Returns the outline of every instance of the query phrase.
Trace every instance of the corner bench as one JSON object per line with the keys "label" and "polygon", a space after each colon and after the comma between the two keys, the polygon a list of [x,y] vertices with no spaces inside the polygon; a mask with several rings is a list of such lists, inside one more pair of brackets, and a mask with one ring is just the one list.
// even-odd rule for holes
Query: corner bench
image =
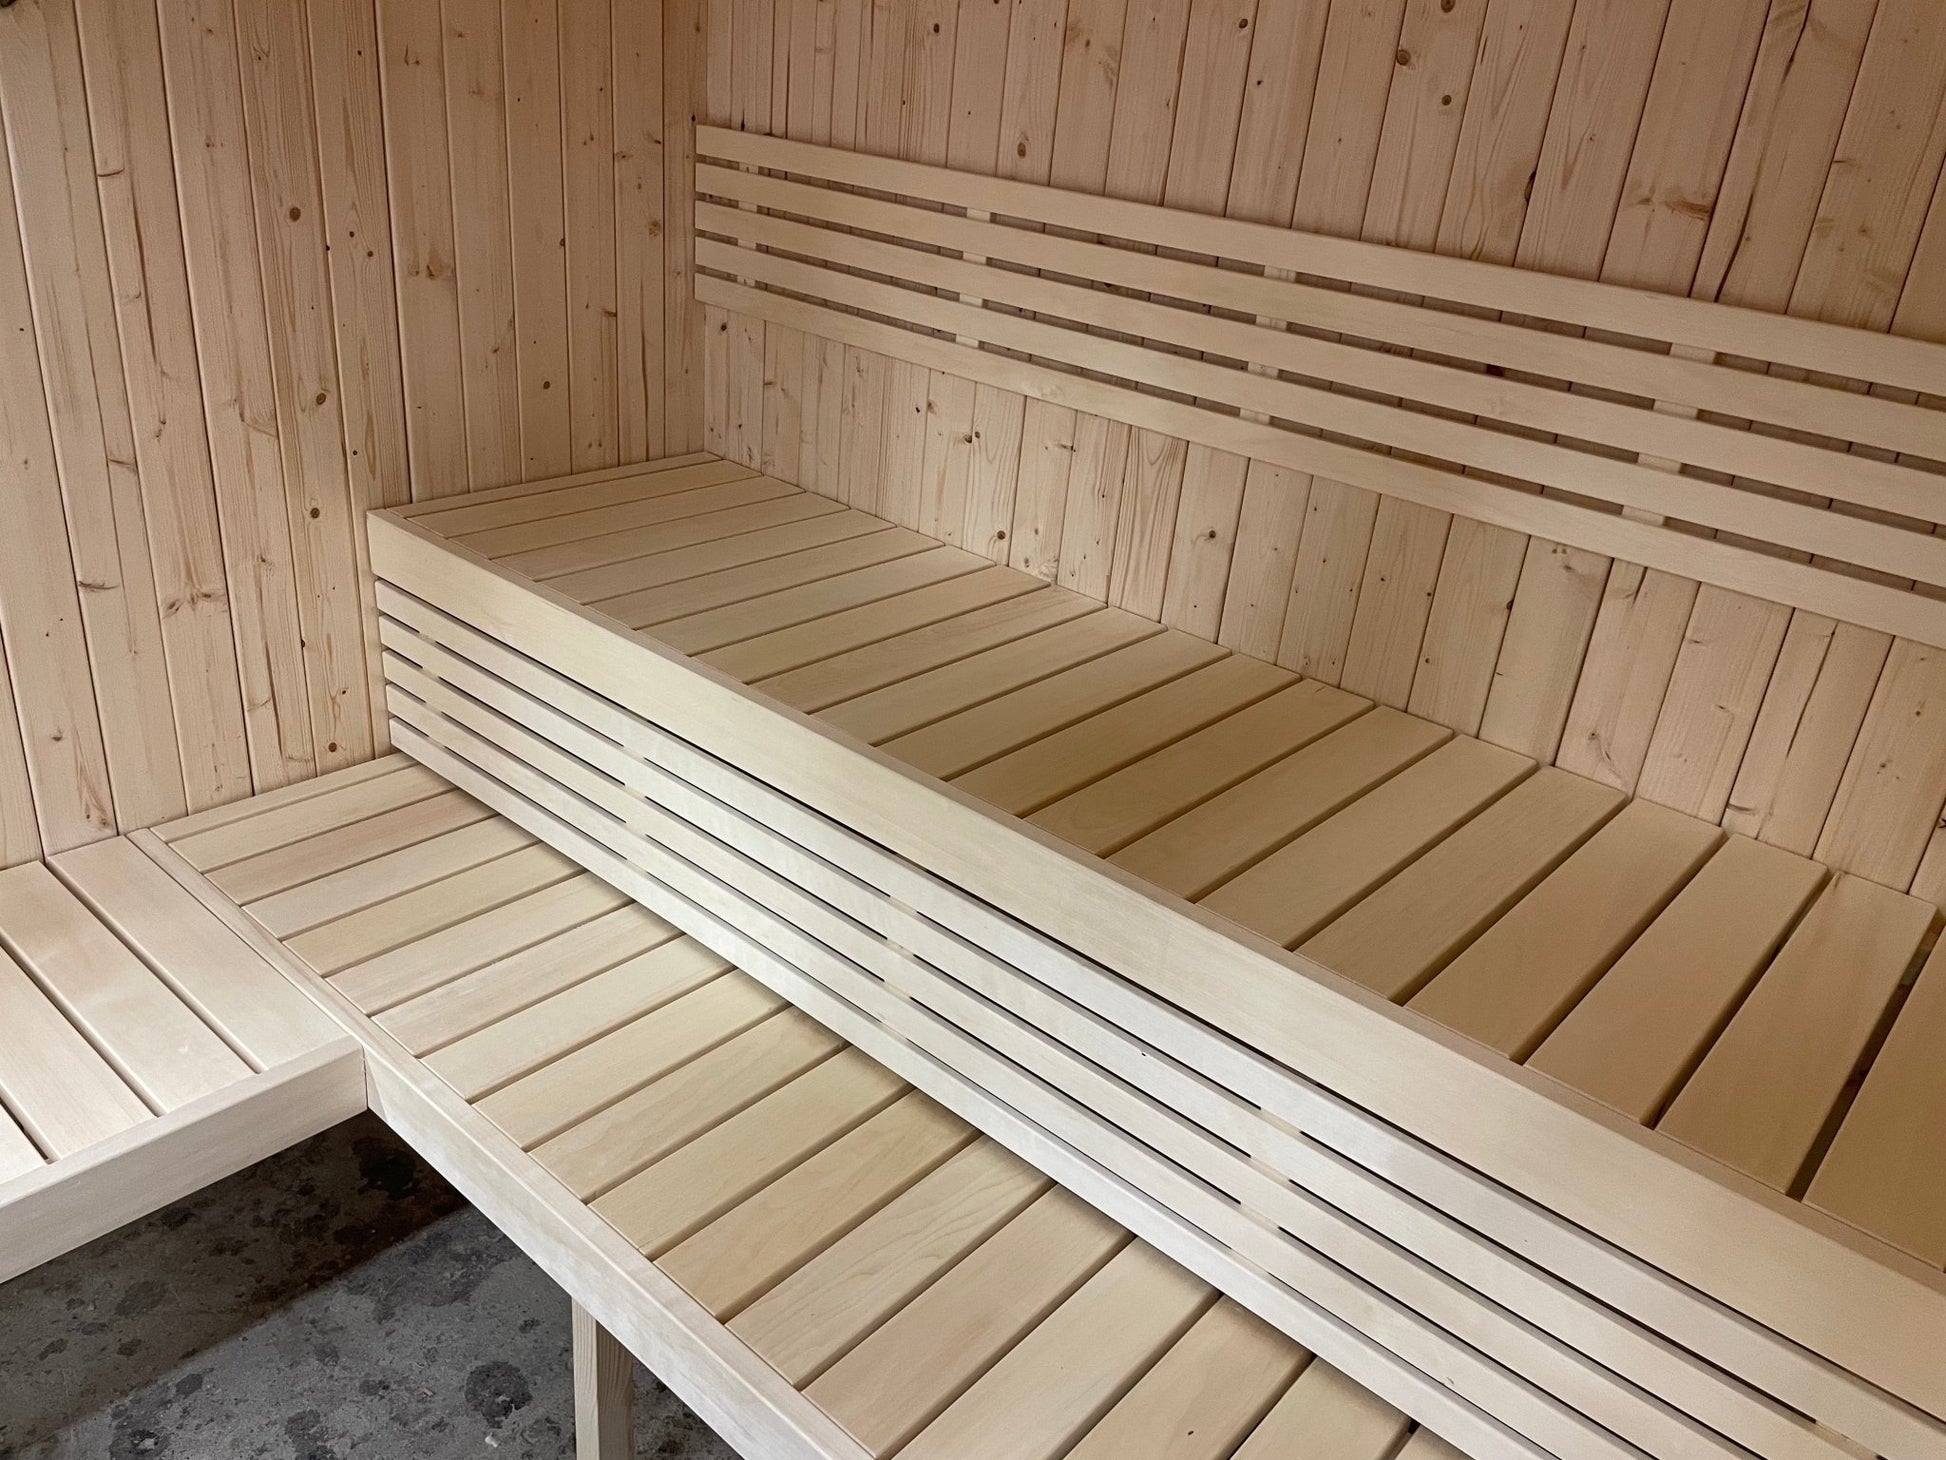
{"label": "corner bench", "polygon": [[0,1282],[38,1265],[365,1109],[363,1058],[358,1044],[127,840],[113,839],[0,873]]}
{"label": "corner bench", "polygon": [[1484,1454],[1942,1455],[1946,1288],[1928,1230],[1941,1177],[1926,1057],[1944,978],[1930,963],[1904,998],[1937,921],[1931,906],[1143,620],[726,462],[694,462],[379,514],[372,535],[396,743],[711,945],[1355,1378]]}
{"label": "corner bench", "polygon": [[[1325,1460],[1455,1460],[1456,1451],[938,1105],[706,947],[425,769],[398,756],[309,784],[292,800],[137,835],[154,865],[332,1012],[367,1051],[373,1107],[570,1292],[577,1305],[578,1366],[616,1342],[640,1356],[733,1445],[752,1457],[979,1456],[1267,1460],[1299,1453]],[[619,1404],[614,1368],[605,1395],[589,1372],[583,1454],[611,1456],[591,1439]]]}

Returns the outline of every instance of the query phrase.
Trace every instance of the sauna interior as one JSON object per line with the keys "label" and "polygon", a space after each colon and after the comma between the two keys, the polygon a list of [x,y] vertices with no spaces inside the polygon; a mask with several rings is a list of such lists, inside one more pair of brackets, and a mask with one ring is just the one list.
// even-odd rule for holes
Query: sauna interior
{"label": "sauna interior", "polygon": [[[571,1303],[552,1455],[735,1454],[758,1460],[1946,1460],[1946,218],[1946,7],[1914,0],[4,0],[0,8],[0,1193],[0,1335],[55,1262],[85,1273],[106,1236],[356,1117],[379,1120]],[[638,1362],[704,1425],[687,1441],[636,1432]],[[0,1454],[84,1454],[25,1431],[21,1375],[0,1374]],[[382,1453],[474,1454],[480,1438],[397,1423]]]}

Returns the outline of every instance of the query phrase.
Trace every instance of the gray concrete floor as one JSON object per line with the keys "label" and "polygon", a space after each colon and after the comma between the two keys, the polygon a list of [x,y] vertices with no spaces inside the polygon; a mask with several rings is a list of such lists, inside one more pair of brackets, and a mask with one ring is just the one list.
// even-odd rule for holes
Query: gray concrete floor
{"label": "gray concrete floor", "polygon": [[[568,1300],[545,1276],[372,1116],[348,1123],[0,1287],[0,1456],[24,1459],[345,1460],[355,1457],[555,1459],[573,1455]],[[684,1460],[725,1460],[733,1453],[645,1371],[638,1378],[638,1453]]]}

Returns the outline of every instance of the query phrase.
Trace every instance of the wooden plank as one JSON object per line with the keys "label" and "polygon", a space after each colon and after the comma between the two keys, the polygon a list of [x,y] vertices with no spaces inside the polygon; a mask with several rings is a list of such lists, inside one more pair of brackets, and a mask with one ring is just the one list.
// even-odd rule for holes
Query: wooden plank
{"label": "wooden plank", "polygon": [[427,1065],[471,1101],[682,996],[728,970],[728,963],[688,939],[676,939],[636,955],[427,1055]]}
{"label": "wooden plank", "polygon": [[1841,876],[1829,885],[1660,1120],[1657,1129],[1780,1191],[1790,1189],[1936,912],[1934,908],[1855,877]]}
{"label": "wooden plank", "polygon": [[1742,837],[1732,837],[1533,1054],[1527,1063],[1635,1119],[1651,1124],[1693,1069],[1771,959],[1824,881],[1826,871],[1816,864]]}
{"label": "wooden plank", "polygon": [[19,716],[4,652],[4,644],[0,642],[0,869],[40,858],[43,849],[33,801],[33,793]]}
{"label": "wooden plank", "polygon": [[15,1036],[0,1045],[0,1088],[11,1114],[50,1160],[56,1161],[151,1119],[151,1109],[61,1013],[6,950],[0,948],[0,1005]]}
{"label": "wooden plank", "polygon": [[635,1453],[635,1358],[578,1303],[572,1305],[573,1364],[575,1399],[575,1440],[577,1460],[624,1460]]}
{"label": "wooden plank", "polygon": [[728,509],[795,495],[790,485],[744,472],[734,477],[727,470],[697,473],[676,491],[674,482],[658,482],[624,502],[526,521],[467,535],[466,546],[486,556],[505,560],[511,570],[544,580],[632,557],[646,556],[683,543],[662,544],[657,533],[645,531],[682,519],[715,518],[692,525],[692,530],[703,531],[721,526],[734,527],[741,519],[727,517]]}
{"label": "wooden plank", "polygon": [[479,1100],[476,1107],[523,1147],[536,1146],[775,1013],[782,1002],[753,982],[730,973]]}
{"label": "wooden plank", "polygon": [[618,456],[625,460],[657,457],[668,449],[664,399],[665,253],[670,211],[664,194],[664,23],[659,7],[622,6],[611,12],[611,65],[614,112],[615,259],[617,280],[617,330]]}
{"label": "wooden plank", "polygon": [[1945,1091],[1936,1052],[1946,1011],[1946,982],[1936,970],[1946,964],[1946,954],[1935,948],[1912,989],[1806,1192],[1806,1201],[1897,1246],[1934,1266],[1946,1262],[1946,1230],[1941,1224],[1942,1154],[1936,1136]]}
{"label": "wooden plank", "polygon": [[1106,1415],[1094,1424],[1070,1454],[1070,1460],[1226,1460],[1251,1432],[1310,1359],[1306,1351],[1227,1297],[1212,1306]]}
{"label": "wooden plank", "polygon": [[250,819],[259,814],[413,766],[413,762],[399,753],[388,753],[373,760],[329,775],[291,783],[239,800],[208,808],[154,829],[157,836],[167,842],[174,842],[200,832]]}
{"label": "wooden plank", "polygon": [[[888,527],[866,514],[841,512],[708,546],[727,556],[722,550],[752,538],[770,537],[771,543],[743,546],[737,554],[759,554],[748,561],[600,601],[593,606],[636,629],[713,609],[927,551],[933,544],[916,534]],[[792,549],[792,540],[806,545]],[[780,539],[772,534],[793,534]]]}
{"label": "wooden plank", "polygon": [[1384,1460],[1393,1453],[1412,1425],[1410,1418],[1368,1393],[1329,1365],[1315,1361],[1306,1369],[1236,1453],[1236,1460],[1268,1460],[1283,1454],[1306,1452],[1339,1460]]}
{"label": "wooden plank", "polygon": [[1217,647],[1185,635],[1169,633],[1145,639],[885,743],[886,752],[917,768],[949,780],[986,761],[1068,727],[1224,657]]}
{"label": "wooden plank", "polygon": [[1300,681],[1046,806],[1029,819],[1049,833],[1097,855],[1110,854],[1275,761],[1354,718],[1369,707],[1363,701],[1313,681]]}
{"label": "wooden plank", "polygon": [[1125,1233],[1078,1199],[1057,1188],[1040,1197],[822,1373],[803,1391],[875,1455],[890,1453],[916,1433],[1047,1314],[1128,1243]]}
{"label": "wooden plank", "polygon": [[[444,536],[471,540],[470,536],[610,508],[711,485],[745,479],[750,469],[697,452],[656,462],[593,469],[476,493],[460,501],[437,500],[402,509],[402,513]],[[585,534],[571,529],[552,542]],[[622,525],[595,518],[596,530],[606,525]],[[510,536],[510,541],[531,542],[531,538]],[[565,526],[575,530],[580,525],[572,520]]]}
{"label": "wooden plank", "polygon": [[501,905],[473,919],[353,965],[334,975],[334,984],[369,1013],[378,1012],[617,907],[624,899],[601,880],[583,873]]}
{"label": "wooden plank", "polygon": [[27,865],[0,875],[0,921],[9,947],[54,1002],[157,1113],[176,1109],[251,1074],[249,1067],[184,1002],[66,890],[45,866]]}
{"label": "wooden plank", "polygon": [[328,976],[357,963],[362,963],[523,896],[571,877],[579,869],[549,848],[537,843],[285,939],[286,945],[314,969]]}
{"label": "wooden plank", "polygon": [[531,845],[534,838],[504,819],[491,818],[387,852],[256,901],[248,907],[252,917],[278,938],[293,936],[460,873]]}
{"label": "wooden plank", "polygon": [[1049,1460],[1067,1453],[1101,1413],[1181,1337],[1210,1302],[1212,1289],[1143,1242],[1130,1243],[899,1452],[915,1458],[968,1457],[999,1452],[1034,1460]]}
{"label": "wooden plank", "polygon": [[[861,615],[856,636],[864,643],[820,658],[816,624],[782,644],[784,664],[799,663],[759,682],[765,694],[808,711],[822,708],[1092,614],[1098,606],[1091,600],[1056,589],[1040,588],[1018,574],[990,578],[977,574],[957,581],[963,594],[976,577],[982,593],[1000,593],[998,600],[935,619],[930,612],[919,615],[921,625],[900,631],[895,619],[887,636],[873,637],[889,621],[884,613]],[[722,664],[719,660],[732,655],[712,656],[710,662],[733,673],[741,672],[742,663]]]}
{"label": "wooden plank", "polygon": [[1305,746],[1197,806],[1112,855],[1115,865],[1194,901],[1342,809],[1449,738],[1443,729],[1381,706]]}
{"label": "wooden plank", "polygon": [[568,284],[568,380],[572,429],[571,458],[576,470],[612,464],[619,459],[618,287],[616,269],[615,118],[610,67],[611,7],[586,0],[562,0],[559,19],[563,143],[564,253]]}
{"label": "wooden plank", "polygon": [[645,1169],[595,1201],[592,1208],[646,1254],[658,1257],[762,1188],[890,1105],[909,1086],[856,1051],[847,1049]]}
{"label": "wooden plank", "polygon": [[1114,609],[1103,609],[856,697],[819,711],[824,720],[872,743],[887,740],[1162,631],[1154,622]]}
{"label": "wooden plank", "polygon": [[1937,733],[1937,716],[1946,706],[1946,656],[1921,645],[1901,640],[1893,645],[1816,848],[1817,860],[1893,886],[1905,886],[1916,869],[1946,796],[1946,738]]}
{"label": "wooden plank", "polygon": [[678,937],[672,925],[632,903],[581,924],[378,1015],[374,1021],[418,1057],[453,1041],[485,1028],[587,978]]}
{"label": "wooden plank", "polygon": [[[758,500],[745,506],[706,513],[639,533],[613,560],[596,567],[565,573],[550,584],[558,591],[585,602],[597,602],[662,582],[668,574],[684,575],[695,561],[679,550],[689,547],[708,548],[732,555],[749,550],[737,538],[842,513],[839,503],[805,493]],[[646,547],[642,556],[626,556],[626,548]]]}
{"label": "wooden plank", "polygon": [[464,794],[448,789],[410,803],[235,862],[208,874],[215,885],[244,905],[379,858],[404,846],[411,846],[488,819],[490,812]]}
{"label": "wooden plank", "polygon": [[1579,845],[1619,807],[1622,797],[1596,784],[1544,767],[1300,946],[1302,952],[1332,970],[1397,1000],[1408,999]]}
{"label": "wooden plank", "polygon": [[86,903],[91,912],[116,933],[206,1023],[259,1070],[269,1070],[317,1049],[337,1036],[337,1030],[296,989],[211,916],[130,842],[119,838],[63,854],[52,866]]}
{"label": "wooden plank", "polygon": [[272,805],[240,807],[238,817],[218,819],[217,824],[186,831],[172,829],[171,842],[176,851],[200,870],[212,870],[423,800],[449,789],[437,775],[402,758],[384,766],[383,774],[336,780],[312,789],[311,793]]}
{"label": "wooden plank", "polygon": [[45,1164],[43,1156],[10,1116],[0,1112],[0,1183],[37,1169]]}
{"label": "wooden plank", "polygon": [[842,1041],[797,1009],[785,1007],[535,1147],[534,1158],[584,1200],[594,1199],[731,1116],[765,1098],[843,1048]]}
{"label": "wooden plank", "polygon": [[729,1328],[796,1385],[806,1385],[830,1363],[896,1313],[1048,1189],[1047,1178],[984,1136],[893,1199],[730,1320]]}
{"label": "wooden plank", "polygon": [[[906,617],[888,603],[977,572],[989,583],[1005,583],[1011,575],[953,547],[937,546],[721,607],[670,619],[648,626],[654,637],[687,654],[705,654],[796,628],[811,632],[833,617],[831,653],[856,642],[844,630],[852,623],[870,619],[870,614],[843,615],[855,610],[882,608],[891,621],[904,622]],[[949,601],[950,593],[937,593],[925,601]],[[915,598],[911,612],[923,612]]]}
{"label": "wooden plank", "polygon": [[1459,736],[1408,767],[1349,806],[1201,899],[1201,905],[1287,947],[1302,942],[1530,772],[1533,762],[1479,741]]}
{"label": "wooden plank", "polygon": [[1666,906],[1723,840],[1717,826],[1644,801],[1631,802],[1410,1000],[1412,1008],[1519,1061],[1530,1054]]}
{"label": "wooden plank", "polygon": [[661,1255],[658,1264],[717,1317],[726,1318],[771,1288],[806,1261],[970,1144],[978,1133],[914,1090]]}
{"label": "wooden plank", "polygon": [[1211,724],[1292,682],[1287,674],[1253,658],[1236,653],[1022,747],[956,778],[962,789],[1003,810],[1022,817]]}

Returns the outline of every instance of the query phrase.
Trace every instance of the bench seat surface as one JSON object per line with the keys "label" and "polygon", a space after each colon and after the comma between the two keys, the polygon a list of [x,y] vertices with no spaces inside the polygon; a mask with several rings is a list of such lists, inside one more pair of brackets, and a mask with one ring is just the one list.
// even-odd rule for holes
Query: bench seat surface
{"label": "bench seat surface", "polygon": [[871,1456],[1273,1457],[1302,1452],[1322,1460],[1442,1460],[1452,1449],[942,1108],[694,940],[417,765],[396,757],[310,785],[305,796],[209,830],[162,828],[158,839],[343,1001],[347,1022],[376,1045],[418,1063],[638,1251]]}
{"label": "bench seat surface", "polygon": [[416,524],[809,714],[1143,879],[1220,914],[1795,1199],[1800,1197],[1938,1268],[1946,1264],[1946,1148],[1931,1137],[1946,1110],[1946,1080],[1926,1053],[1946,1027],[1946,972],[1928,964],[1908,1000],[1909,978],[1934,929],[1931,905],[1371,701],[1187,635],[730,463],[718,461],[420,514]]}
{"label": "bench seat surface", "polygon": [[362,1059],[356,1045],[302,993],[125,839],[112,839],[0,873],[0,1142],[0,1281],[363,1109]]}

